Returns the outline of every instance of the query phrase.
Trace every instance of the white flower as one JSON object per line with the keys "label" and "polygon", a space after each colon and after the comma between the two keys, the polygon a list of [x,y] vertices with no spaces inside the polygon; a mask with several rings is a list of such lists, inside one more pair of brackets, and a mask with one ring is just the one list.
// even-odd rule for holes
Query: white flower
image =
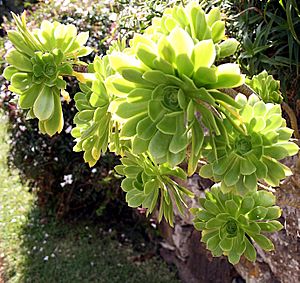
{"label": "white flower", "polygon": [[66,184],[72,184],[73,182],[73,175],[71,174],[67,175],[64,175],[64,180]]}
{"label": "white flower", "polygon": [[43,260],[46,261],[48,261],[49,257],[50,256],[45,256]]}

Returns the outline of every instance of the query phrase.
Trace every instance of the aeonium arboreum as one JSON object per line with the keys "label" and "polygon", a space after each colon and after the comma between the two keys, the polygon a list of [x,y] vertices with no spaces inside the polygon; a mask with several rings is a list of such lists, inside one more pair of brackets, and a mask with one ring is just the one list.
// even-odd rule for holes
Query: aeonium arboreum
{"label": "aeonium arboreum", "polygon": [[247,83],[259,96],[264,102],[269,103],[267,102],[273,103],[280,104],[283,100],[280,89],[280,83],[279,81],[274,79],[272,75],[269,75],[265,70],[263,71],[257,75],[253,76],[251,79],[247,79]]}
{"label": "aeonium arboreum", "polygon": [[219,58],[223,58],[234,54],[239,43],[234,39],[225,37],[225,21],[222,21],[222,17],[220,9],[216,7],[210,10],[207,15],[196,1],[192,1],[184,7],[181,5],[166,9],[161,18],[154,18],[150,27],[146,29],[145,33],[153,39],[158,41],[162,35],[168,35],[175,29],[179,27],[186,31],[193,39],[196,42],[207,40],[211,39],[216,46],[217,56]]}
{"label": "aeonium arboreum", "polygon": [[10,66],[5,69],[3,74],[6,79],[11,81],[10,90],[20,95],[19,104],[22,109],[29,109],[28,118],[38,118],[40,131],[51,135],[61,131],[63,126],[63,119],[60,98],[60,91],[66,89],[66,84],[62,77],[64,75],[72,75],[72,69],[71,65],[63,61],[63,54],[59,49],[55,49],[51,52],[44,52],[36,51],[32,57],[27,56],[16,50],[12,50],[7,56],[6,59]]}
{"label": "aeonium arboreum", "polygon": [[11,82],[10,90],[20,95],[19,104],[22,109],[29,109],[28,118],[39,118],[39,127],[42,133],[47,133],[51,136],[62,130],[63,124],[63,118],[60,99],[60,93],[65,94],[66,84],[62,77],[73,74],[72,64],[78,63],[76,58],[89,54],[91,49],[83,46],[88,38],[88,33],[82,33],[77,36],[77,30],[75,26],[71,25],[65,25],[43,21],[40,28],[31,33],[26,27],[25,14],[20,17],[13,14],[17,26],[17,30],[8,31],[8,36],[14,47],[6,56],[6,60],[10,65],[5,69],[3,74],[5,78]]}
{"label": "aeonium arboreum", "polygon": [[[148,214],[159,208],[159,221],[163,217],[172,225],[174,218],[173,209],[175,205],[181,213],[185,204],[184,197],[193,195],[176,182],[174,177],[185,180],[186,174],[178,165],[187,160],[187,176],[196,172],[201,155],[209,162],[200,170],[200,174],[221,183],[206,195],[207,199],[201,200],[202,210],[195,209],[195,227],[203,231],[203,239],[215,255],[227,254],[231,263],[236,263],[243,253],[250,260],[255,260],[255,251],[251,242],[255,241],[268,251],[273,245],[259,232],[266,231],[276,231],[282,227],[275,220],[280,214],[280,208],[273,206],[275,197],[265,192],[257,192],[257,181],[263,180],[274,187],[291,171],[278,161],[297,152],[299,147],[289,141],[292,134],[282,118],[280,107],[263,103],[255,95],[247,99],[240,94],[235,99],[225,94],[244,83],[244,75],[240,73],[238,63],[219,64],[218,59],[232,55],[236,50],[238,44],[236,40],[226,38],[220,11],[216,7],[206,15],[195,1],[188,5],[166,9],[161,19],[155,19],[144,34],[136,34],[130,42],[130,46],[125,48],[124,42],[117,44],[101,59],[97,57],[89,69],[93,74],[76,73],[72,69],[72,65],[80,63],[77,58],[91,51],[83,46],[87,38],[87,33],[77,34],[76,27],[44,21],[40,29],[33,32],[28,31],[24,18],[15,17],[18,30],[8,34],[16,49],[6,58],[10,65],[5,71],[5,77],[12,81],[11,89],[20,95],[20,106],[30,110],[28,117],[40,118],[40,129],[52,135],[62,129],[62,116],[59,91],[64,93],[65,83],[62,76],[73,75],[81,82],[81,91],[74,96],[78,112],[74,120],[76,127],[71,131],[76,140],[75,151],[84,151],[84,158],[92,167],[107,148],[122,156],[122,165],[116,167],[116,172],[127,177],[121,182],[129,206],[146,208]],[[273,87],[279,84],[270,83],[272,97],[276,97]]]}
{"label": "aeonium arboreum", "polygon": [[110,64],[117,74],[108,78],[106,82],[109,91],[120,97],[113,104],[112,110],[121,120],[122,125],[121,138],[132,139],[132,148],[135,153],[140,153],[148,150],[158,163],[168,162],[172,167],[182,162],[186,155],[186,150],[190,143],[198,143],[198,146],[192,145],[192,161],[189,165],[189,175],[195,171],[203,139],[203,132],[198,120],[196,113],[201,111],[204,124],[218,135],[221,134],[215,119],[222,116],[215,116],[212,109],[221,102],[227,104],[238,106],[233,99],[216,90],[220,88],[234,87],[243,83],[244,78],[236,64],[225,64],[218,66],[213,66],[216,56],[216,50],[212,40],[201,41],[196,46],[187,32],[178,27],[173,30],[168,36],[162,36],[159,42],[154,41],[146,35],[136,35],[131,42],[131,47],[121,52],[114,52],[109,55]]}
{"label": "aeonium arboreum", "polygon": [[225,119],[224,124],[227,129],[226,135],[216,136],[210,140],[211,144],[203,152],[204,156],[207,157],[208,164],[203,166],[200,170],[200,174],[204,177],[211,178],[217,182],[221,182],[221,189],[223,192],[234,191],[242,195],[250,191],[256,190],[258,180],[263,180],[272,186],[278,186],[280,180],[291,174],[290,169],[278,161],[288,156],[295,155],[298,151],[298,146],[294,143],[289,141],[293,132],[292,130],[286,127],[286,123],[282,116],[281,110],[280,106],[269,103],[266,104],[253,94],[248,99],[244,96],[240,94],[236,97],[236,101],[242,106],[237,117],[230,117],[237,123],[241,123],[246,128],[244,133],[237,132],[235,128]]}
{"label": "aeonium arboreum", "polygon": [[158,165],[152,161],[149,155],[143,154],[135,155],[125,150],[125,156],[121,159],[122,165],[117,165],[115,168],[118,173],[126,177],[122,182],[121,187],[126,193],[126,200],[130,207],[137,207],[141,206],[147,209],[147,215],[152,213],[159,202],[159,208],[158,221],[160,222],[163,216],[169,224],[173,226],[174,216],[173,207],[176,206],[180,213],[184,213],[184,207],[188,207],[185,202],[185,197],[193,197],[193,193],[183,187],[170,177],[176,177],[183,180],[186,180],[186,173],[179,167],[170,168],[167,164]]}
{"label": "aeonium arboreum", "polygon": [[116,122],[112,121],[112,114],[108,111],[110,103],[114,100],[114,96],[107,92],[104,82],[107,76],[111,75],[112,71],[109,66],[107,55],[102,58],[96,56],[93,63],[93,68],[95,72],[95,77],[92,82],[80,85],[82,92],[77,93],[74,98],[78,112],[73,119],[76,126],[72,131],[72,136],[75,137],[76,144],[74,147],[74,151],[84,151],[84,159],[91,167],[98,161],[102,153],[106,151],[109,143],[114,145],[116,152],[118,145],[118,135],[119,135]]}
{"label": "aeonium arboreum", "polygon": [[224,194],[220,189],[220,183],[212,187],[210,192],[206,192],[205,198],[198,199],[202,208],[191,208],[194,215],[194,225],[196,229],[202,231],[202,240],[214,256],[227,255],[230,263],[235,264],[239,262],[241,256],[244,255],[249,261],[255,261],[256,257],[256,251],[253,245],[254,242],[263,249],[269,251],[274,249],[274,244],[261,232],[273,232],[281,230],[283,228],[282,224],[275,219],[279,218],[281,214],[281,210],[278,206],[274,206],[275,202],[275,196],[270,192],[262,190],[252,193],[248,193],[243,197],[230,193]]}

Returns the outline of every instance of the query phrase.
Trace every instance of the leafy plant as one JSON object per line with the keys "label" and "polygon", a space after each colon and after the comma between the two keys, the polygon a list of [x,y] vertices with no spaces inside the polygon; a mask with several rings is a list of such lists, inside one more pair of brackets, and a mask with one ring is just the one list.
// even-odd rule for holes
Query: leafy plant
{"label": "leafy plant", "polygon": [[175,204],[182,215],[184,213],[183,206],[187,207],[183,197],[187,196],[192,197],[194,193],[192,193],[170,178],[175,177],[186,181],[186,173],[179,167],[170,168],[166,163],[158,166],[151,160],[151,156],[143,154],[139,155],[133,155],[129,152],[125,152],[126,156],[121,159],[122,165],[118,165],[114,168],[118,173],[126,177],[122,182],[121,187],[126,193],[126,200],[131,207],[138,207],[142,205],[142,207],[147,209],[147,215],[151,214],[155,208],[158,201],[159,201],[159,211],[158,220],[161,221],[163,216],[173,227],[173,220],[174,222],[173,208]]}
{"label": "leafy plant", "polygon": [[[70,133],[73,123],[73,119],[76,112],[74,96],[79,89],[76,79],[69,76],[64,78],[67,84],[66,90],[71,98],[62,102],[62,108],[64,115],[64,127],[61,133],[53,138],[39,133],[37,119],[26,119],[27,109],[16,109],[17,95],[12,93],[8,89],[8,82],[0,75],[2,86],[0,92],[0,108],[4,109],[9,119],[10,152],[8,162],[11,167],[17,167],[22,181],[26,182],[37,196],[39,205],[45,216],[49,217],[53,214],[59,219],[90,218],[97,213],[97,217],[102,219],[112,218],[119,222],[119,213],[127,220],[136,217],[131,209],[127,207],[124,194],[120,187],[120,179],[112,169],[119,161],[117,157],[107,152],[91,171],[88,165],[82,162],[82,154],[73,151],[74,141]],[[111,19],[109,20],[109,11],[104,3],[92,3],[92,5],[78,1],[74,1],[67,6],[62,0],[48,3],[40,2],[26,10],[26,24],[32,28],[39,27],[43,19],[58,21],[66,25],[71,23],[76,25],[78,31],[84,32],[90,25],[87,45],[100,52],[106,52],[107,46],[105,38],[110,36]],[[15,29],[15,23],[6,19],[3,25],[5,30]],[[4,36],[2,53],[4,61],[5,48],[12,46]],[[87,62],[92,62],[95,55],[92,53],[80,60]],[[73,66],[78,70],[87,68],[84,66]]]}
{"label": "leafy plant", "polygon": [[[213,8],[207,15],[195,1],[185,6],[181,5],[166,9],[161,18],[153,18],[152,25],[146,29],[144,34],[135,34],[127,48],[121,42],[112,46],[108,54],[101,58],[96,57],[86,73],[71,72],[81,83],[81,92],[75,95],[76,106],[79,111],[74,120],[76,125],[72,133],[76,140],[75,150],[84,152],[84,158],[92,167],[108,147],[112,151],[122,156],[122,165],[115,167],[118,173],[125,176],[122,185],[129,206],[134,207],[143,206],[149,215],[159,206],[159,221],[163,218],[173,225],[173,203],[184,214],[185,197],[192,197],[191,193],[180,185],[174,178],[184,179],[197,171],[200,159],[206,160],[207,164],[200,169],[200,174],[221,183],[207,194],[207,201],[200,201],[210,216],[217,219],[218,226],[215,222],[213,240],[206,231],[203,235],[204,242],[215,241],[207,247],[214,251],[222,241],[215,255],[227,254],[231,263],[237,263],[247,247],[246,255],[248,259],[254,260],[253,247],[248,236],[268,250],[272,248],[268,241],[259,232],[267,226],[274,230],[279,230],[281,226],[272,220],[279,217],[278,208],[274,217],[267,214],[275,202],[274,196],[264,191],[257,191],[257,184],[263,180],[272,186],[278,186],[280,180],[292,172],[279,162],[282,158],[296,154],[299,146],[289,141],[293,131],[286,127],[279,105],[263,102],[255,93],[248,98],[239,94],[235,99],[226,94],[230,89],[241,86],[245,83],[245,77],[236,63],[221,63],[224,59],[234,54],[238,46],[238,41],[225,37],[225,25],[218,8]],[[45,99],[38,111],[44,114],[43,108],[48,110]],[[178,165],[187,160],[187,173]],[[195,223],[208,221],[197,214]],[[217,204],[217,199],[222,197],[218,210],[210,211]],[[210,229],[209,224],[203,223],[197,226],[202,229]],[[244,202],[252,204],[244,210],[239,210]],[[48,56],[49,50],[38,51],[34,54],[40,54]],[[256,224],[253,219],[266,220],[264,224]],[[26,88],[27,82],[20,82],[19,88]],[[263,80],[257,80],[259,92]],[[256,201],[260,196],[264,199]],[[58,117],[56,111],[53,117]],[[233,240],[227,238],[238,237]]]}
{"label": "leafy plant", "polygon": [[6,79],[11,81],[10,90],[20,95],[20,106],[24,109],[30,109],[28,114],[30,118],[39,118],[39,127],[42,133],[47,133],[51,136],[57,132],[61,132],[63,125],[63,117],[60,99],[60,91],[65,95],[66,82],[61,77],[71,75],[73,71],[72,66],[78,57],[87,55],[92,51],[91,48],[83,47],[88,38],[88,32],[77,35],[77,28],[73,25],[62,25],[57,22],[51,23],[47,21],[43,21],[41,28],[33,33],[26,28],[25,13],[21,17],[14,15],[14,18],[17,25],[17,31],[8,31],[8,37],[15,47],[6,57],[6,61],[11,65],[5,69],[3,74]]}
{"label": "leafy plant", "polygon": [[273,232],[281,230],[283,226],[280,222],[275,220],[281,215],[281,211],[278,206],[274,206],[275,202],[275,196],[271,193],[263,190],[248,194],[243,197],[229,193],[223,194],[219,183],[211,187],[211,192],[206,192],[206,198],[199,198],[199,202],[202,207],[193,209],[193,214],[195,215],[194,224],[196,229],[202,231],[202,240],[214,256],[220,256],[224,253],[232,264],[237,264],[240,260],[240,258],[243,254],[249,261],[255,261],[256,257],[256,251],[251,241],[256,243],[264,250],[269,251],[274,249],[272,242],[265,236],[261,232]]}
{"label": "leafy plant", "polygon": [[[236,191],[241,195],[251,192],[256,191],[258,180],[263,180],[272,186],[278,186],[281,180],[292,173],[289,168],[277,161],[289,156],[295,155],[298,151],[298,146],[292,142],[288,142],[293,132],[293,131],[286,127],[286,122],[281,116],[281,109],[279,105],[275,105],[270,103],[266,104],[255,95],[251,95],[248,100],[244,95],[239,94],[236,98],[236,101],[243,106],[239,112],[239,118],[227,116],[236,120],[236,123],[242,123],[245,129],[244,133],[237,133],[232,126],[228,124],[226,133],[208,140],[207,149],[203,151],[209,163],[200,168],[200,175],[207,178],[211,178],[217,182],[221,182],[220,187],[223,192]],[[215,153],[210,149],[215,147]],[[225,118],[224,122],[229,124]]]}
{"label": "leafy plant", "polygon": [[280,89],[280,81],[274,79],[272,75],[268,75],[268,74],[265,70],[259,74],[254,76],[250,79],[247,80],[247,84],[257,93],[259,93],[259,95],[263,101],[267,103],[269,102],[277,104],[280,104],[283,100]]}

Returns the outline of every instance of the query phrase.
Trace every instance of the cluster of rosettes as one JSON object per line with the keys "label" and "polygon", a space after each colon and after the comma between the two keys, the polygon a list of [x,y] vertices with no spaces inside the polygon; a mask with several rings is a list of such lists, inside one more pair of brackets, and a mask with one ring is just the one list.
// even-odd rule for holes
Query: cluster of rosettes
{"label": "cluster of rosettes", "polygon": [[110,75],[112,71],[109,66],[107,55],[102,58],[96,56],[93,63],[93,66],[95,74],[95,78],[92,82],[80,85],[82,92],[77,92],[74,98],[78,112],[73,119],[76,126],[72,131],[72,136],[75,137],[76,144],[73,150],[77,152],[84,151],[84,160],[89,163],[90,166],[94,166],[101,156],[101,153],[106,151],[109,143],[113,143],[112,135],[117,136],[119,132],[113,133],[113,128],[114,124],[111,118],[111,114],[108,110],[110,103],[113,98],[107,91],[104,82],[105,78]]}
{"label": "cluster of rosettes", "polygon": [[223,122],[227,124],[227,134],[213,137],[213,146],[216,148],[215,155],[213,150],[209,149],[203,151],[203,155],[207,157],[208,164],[203,166],[200,170],[200,175],[207,178],[211,178],[216,182],[221,182],[221,190],[225,193],[230,191],[234,191],[241,195],[256,190],[258,180],[263,180],[272,186],[278,186],[280,181],[291,173],[290,169],[278,161],[288,156],[292,156],[298,152],[298,146],[294,143],[289,141],[293,131],[286,127],[286,123],[282,116],[280,105],[275,105],[270,103],[266,104],[255,95],[251,95],[248,100],[245,96],[240,94],[236,97],[236,101],[243,107],[239,110],[239,115],[236,119],[236,123],[240,122],[245,128],[245,134],[237,133],[234,127],[230,126],[227,120]]}
{"label": "cluster of rosettes", "polygon": [[126,157],[121,158],[122,165],[118,165],[114,168],[118,173],[126,177],[122,182],[121,187],[126,193],[126,200],[131,208],[141,206],[147,209],[147,215],[153,212],[159,201],[159,210],[158,221],[161,221],[162,217],[171,225],[173,226],[174,217],[173,210],[174,205],[176,205],[180,213],[184,213],[183,209],[186,205],[184,200],[185,196],[192,197],[193,195],[191,192],[181,186],[169,177],[176,177],[183,180],[186,180],[186,173],[179,167],[170,168],[166,164],[157,166],[151,160],[146,154],[134,155],[128,152],[125,152]]}
{"label": "cluster of rosettes", "polygon": [[235,195],[231,193],[223,194],[219,185],[214,185],[210,192],[206,192],[206,197],[198,199],[202,208],[193,208],[192,211],[195,217],[194,222],[195,229],[202,231],[202,240],[214,256],[227,255],[230,263],[235,264],[239,262],[241,256],[244,255],[249,261],[256,261],[256,251],[253,245],[254,242],[263,249],[269,251],[274,249],[273,243],[261,232],[274,232],[283,229],[281,223],[275,220],[281,215],[281,211],[278,206],[274,206],[275,202],[275,197],[271,192],[263,191],[248,194],[243,197]]}
{"label": "cluster of rosettes", "polygon": [[259,96],[265,103],[271,103],[280,104],[283,100],[280,89],[280,81],[274,79],[272,75],[268,75],[268,73],[264,70],[259,74],[252,77],[252,79],[247,79],[247,83]]}
{"label": "cluster of rosettes", "polygon": [[[113,46],[106,57],[97,57],[89,67],[92,74],[83,74],[72,71],[72,64],[78,64],[77,58],[88,54],[91,50],[84,46],[88,33],[78,34],[75,26],[43,21],[41,28],[32,33],[27,30],[24,16],[21,18],[14,16],[18,30],[9,32],[9,37],[16,48],[6,57],[10,66],[5,69],[4,76],[11,81],[11,89],[20,95],[20,106],[29,110],[29,117],[38,117],[40,130],[51,135],[62,130],[63,120],[59,92],[63,93],[66,86],[63,75],[75,75],[81,83],[81,91],[74,96],[78,112],[74,119],[76,126],[72,132],[76,142],[74,151],[84,151],[84,159],[92,167],[107,148],[123,156],[115,171],[125,176],[122,185],[129,207],[143,206],[149,215],[157,206],[159,210],[158,221],[164,217],[172,226],[174,220],[173,207],[184,213],[185,197],[193,197],[192,193],[178,184],[172,177],[186,180],[186,174],[178,165],[188,156],[187,172],[190,176],[196,171],[201,154],[209,163],[201,167],[199,174],[220,183],[206,193],[206,199],[200,199],[201,209],[192,209],[195,215],[195,227],[202,231],[202,239],[215,256],[227,255],[231,263],[236,264],[243,254],[250,260],[256,260],[256,251],[251,243],[255,242],[265,250],[272,250],[273,244],[260,232],[273,232],[281,229],[281,224],[273,219],[280,217],[280,209],[274,205],[275,199],[271,193],[257,190],[257,181],[263,180],[272,186],[278,186],[281,179],[290,174],[290,169],[277,161],[298,153],[298,146],[289,141],[293,132],[286,127],[279,105],[266,104],[253,94],[248,99],[240,94],[234,99],[228,95],[226,89],[241,86],[245,80],[237,64],[216,64],[217,60],[234,54],[238,45],[237,40],[225,38],[225,25],[221,18],[220,10],[216,7],[206,14],[194,0],[184,7],[180,6],[167,9],[161,18],[155,18],[144,34],[136,34],[130,42],[130,46],[126,49],[123,41]],[[280,102],[279,83],[263,73],[249,81],[250,86],[267,102]]]}
{"label": "cluster of rosettes", "polygon": [[90,53],[91,49],[87,47],[83,47],[88,38],[88,33],[82,33],[77,36],[77,30],[75,26],[71,25],[63,25],[56,22],[52,23],[46,21],[42,21],[41,28],[31,32],[27,29],[25,19],[25,13],[22,17],[14,16],[18,30],[8,31],[8,36],[15,48],[7,55],[6,60],[10,65],[4,71],[4,77],[11,82],[10,90],[20,95],[19,104],[22,109],[29,109],[28,118],[39,118],[39,127],[42,133],[47,133],[51,136],[62,130],[63,124],[63,117],[60,99],[60,92],[65,92],[66,84],[62,77],[73,74],[72,65],[77,57],[84,56]]}

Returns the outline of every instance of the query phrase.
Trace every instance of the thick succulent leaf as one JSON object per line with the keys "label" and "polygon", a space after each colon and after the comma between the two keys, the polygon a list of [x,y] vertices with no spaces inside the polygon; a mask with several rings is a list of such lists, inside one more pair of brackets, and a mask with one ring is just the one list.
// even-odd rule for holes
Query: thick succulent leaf
{"label": "thick succulent leaf", "polygon": [[53,93],[54,105],[54,113],[51,118],[47,120],[44,122],[44,126],[45,130],[49,136],[53,136],[55,133],[59,133],[62,131],[64,122],[63,119],[63,115],[61,103],[59,95],[59,93]]}
{"label": "thick succulent leaf", "polygon": [[32,68],[33,68],[32,64],[29,58],[25,55],[16,50],[11,50],[13,51],[9,52],[5,59],[6,59],[7,63],[8,63],[13,66],[17,69],[21,71],[28,72],[32,72]]}
{"label": "thick succulent leaf", "polygon": [[227,172],[224,178],[224,181],[227,186],[231,186],[236,184],[237,183],[239,179],[240,169],[240,159],[236,159],[232,165],[232,166]]}
{"label": "thick succulent leaf", "polygon": [[213,8],[212,8],[207,15],[207,23],[210,27],[211,26],[216,22],[220,20],[221,20],[221,13],[219,8],[217,7]]}
{"label": "thick succulent leaf", "polygon": [[137,132],[138,137],[145,140],[148,140],[152,138],[156,131],[156,126],[154,122],[148,117],[143,118],[145,119],[140,119],[140,121],[138,122],[136,130]]}
{"label": "thick succulent leaf", "polygon": [[256,251],[252,244],[248,239],[248,237],[247,239],[245,236],[244,241],[245,239],[246,249],[244,254],[246,258],[250,261],[254,262],[256,259]]}
{"label": "thick succulent leaf", "polygon": [[42,88],[33,106],[33,110],[35,115],[39,120],[44,121],[42,120],[47,120],[53,115],[54,111],[54,96],[53,92],[51,88],[44,86],[46,87]]}
{"label": "thick succulent leaf", "polygon": [[278,160],[280,160],[288,156],[292,156],[296,154],[299,150],[299,147],[294,143],[290,142],[287,142],[283,143],[278,143],[269,147],[266,147],[264,150],[265,155],[267,155]]}
{"label": "thick succulent leaf", "polygon": [[199,175],[204,178],[211,178],[213,175],[213,171],[212,164],[207,164],[205,165],[204,165],[200,168]]}
{"label": "thick succulent leaf", "polygon": [[152,156],[157,159],[164,157],[168,151],[169,145],[172,138],[172,136],[168,135],[166,135],[158,131],[157,131],[153,138],[152,138],[150,143],[149,146],[149,150]]}
{"label": "thick succulent leaf", "polygon": [[225,22],[221,21],[216,21],[212,26],[212,33],[211,35],[214,42],[215,43],[217,43],[225,37]]}
{"label": "thick succulent leaf", "polygon": [[276,198],[275,197],[271,192],[263,191],[265,190],[262,190],[255,192],[252,196],[255,202],[255,204],[259,206],[270,207],[274,205],[275,205]]}
{"label": "thick succulent leaf", "polygon": [[194,70],[196,71],[201,67],[211,67],[215,60],[216,54],[216,50],[214,44],[212,40],[202,40],[204,41],[199,41],[194,47],[192,56],[194,64]]}
{"label": "thick succulent leaf", "polygon": [[7,33],[9,39],[13,44],[16,49],[20,52],[25,54],[30,57],[33,56],[34,56],[34,50],[28,45],[27,44],[22,35],[17,31],[13,30],[8,30]]}
{"label": "thick succulent leaf", "polygon": [[137,127],[138,123],[146,117],[146,115],[145,113],[141,113],[141,114],[134,116],[128,120],[126,122],[123,126],[120,132],[121,137],[132,137],[136,135],[137,131]]}
{"label": "thick succulent leaf", "polygon": [[279,206],[274,206],[272,207],[268,207],[268,209],[266,215],[264,219],[269,220],[271,220],[279,218],[281,215],[281,210]]}
{"label": "thick succulent leaf", "polygon": [[267,251],[269,251],[274,250],[274,246],[272,242],[265,236],[260,234],[261,235],[257,235],[251,234],[253,235],[250,235],[257,244],[263,249]]}
{"label": "thick succulent leaf", "polygon": [[168,37],[169,42],[171,43],[176,55],[177,56],[181,54],[186,54],[189,56],[191,56],[194,46],[194,43],[192,39],[188,33],[181,28],[177,27],[175,27],[171,32],[169,36]]}
{"label": "thick succulent leaf", "polygon": [[267,208],[261,206],[257,206],[251,210],[248,214],[248,218],[251,220],[261,220],[265,218],[267,214],[268,210]]}
{"label": "thick succulent leaf", "polygon": [[219,54],[218,54],[220,58],[224,58],[233,55],[236,51],[239,44],[239,43],[236,39],[232,38],[230,38],[225,40],[218,45],[220,49]]}
{"label": "thick succulent leaf", "polygon": [[275,232],[280,230],[284,227],[279,221],[273,220],[274,221],[263,222],[259,222],[258,224],[260,227],[262,231],[271,232]]}
{"label": "thick succulent leaf", "polygon": [[120,104],[116,112],[116,114],[120,117],[124,119],[128,119],[132,117],[140,114],[147,111],[147,104],[146,104],[143,102],[133,103],[129,103],[125,102]]}
{"label": "thick succulent leaf", "polygon": [[222,88],[231,88],[239,86],[243,84],[244,82],[244,76],[240,74],[240,70],[238,65],[229,63],[217,66],[217,74],[218,80],[216,83],[210,84],[206,87],[215,89]]}

